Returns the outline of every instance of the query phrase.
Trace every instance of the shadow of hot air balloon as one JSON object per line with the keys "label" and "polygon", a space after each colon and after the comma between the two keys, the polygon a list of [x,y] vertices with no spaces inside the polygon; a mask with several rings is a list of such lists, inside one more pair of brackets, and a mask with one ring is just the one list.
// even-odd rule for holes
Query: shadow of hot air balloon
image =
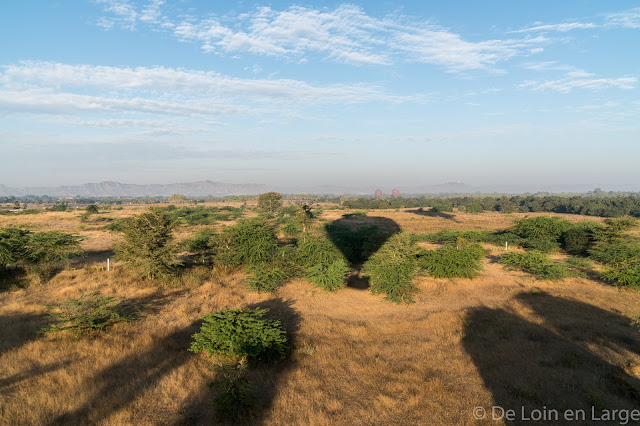
{"label": "shadow of hot air balloon", "polygon": [[347,285],[354,288],[365,289],[369,287],[368,279],[360,276],[360,270],[363,264],[373,254],[393,235],[401,231],[399,225],[391,219],[384,217],[352,215],[346,215],[341,218],[325,225],[325,229],[330,239],[352,265],[354,272],[348,279]]}

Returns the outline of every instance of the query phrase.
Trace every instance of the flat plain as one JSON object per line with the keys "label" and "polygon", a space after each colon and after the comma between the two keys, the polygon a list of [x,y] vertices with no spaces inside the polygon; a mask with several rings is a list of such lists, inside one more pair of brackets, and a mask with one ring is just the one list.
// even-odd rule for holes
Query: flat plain
{"label": "flat plain", "polygon": [[[290,336],[292,356],[274,366],[257,368],[248,373],[260,396],[260,409],[251,422],[269,425],[296,424],[332,425],[339,424],[507,424],[490,420],[491,406],[530,411],[546,407],[556,409],[630,409],[640,407],[640,292],[610,286],[594,277],[541,281],[525,273],[507,270],[495,261],[505,248],[488,245],[483,271],[474,279],[417,278],[415,303],[398,305],[351,286],[330,294],[301,279],[290,281],[273,294],[255,293],[246,288],[245,273],[196,268],[182,282],[164,286],[131,277],[116,261],[111,272],[104,269],[118,235],[103,229],[107,221],[143,212],[147,207],[135,205],[119,210],[105,210],[85,223],[80,220],[81,211],[51,212],[20,216],[0,216],[0,226],[23,225],[32,230],[61,230],[82,235],[87,256],[71,260],[70,266],[45,283],[0,293],[0,424],[213,424],[210,386],[216,374],[209,356],[186,351],[205,313],[245,306],[270,308],[270,314],[282,321]],[[101,336],[88,338],[61,333],[45,335],[35,333],[46,324],[45,305],[78,296],[83,292],[98,292],[140,304],[144,317],[139,321],[120,324]],[[367,225],[380,216],[391,220],[406,232],[427,233],[442,230],[502,230],[526,214],[481,213],[477,214],[454,213],[440,216],[421,215],[416,209],[374,210],[355,220]],[[347,212],[326,207],[320,221],[333,222]],[[204,226],[181,225],[175,234],[180,240]],[[474,407],[484,407],[489,413],[483,420],[474,419]],[[580,216],[558,215],[572,221],[602,219]]]}

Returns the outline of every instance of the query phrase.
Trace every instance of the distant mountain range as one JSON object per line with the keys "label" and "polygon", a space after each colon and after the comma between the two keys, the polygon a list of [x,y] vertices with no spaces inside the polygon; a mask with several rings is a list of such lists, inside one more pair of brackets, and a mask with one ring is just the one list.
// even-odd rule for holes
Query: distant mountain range
{"label": "distant mountain range", "polygon": [[[97,183],[88,183],[76,186],[38,187],[13,188],[0,184],[0,196],[48,195],[54,197],[76,196],[93,197],[133,197],[183,195],[192,197],[197,196],[253,195],[271,191],[293,194],[360,195],[373,195],[376,189],[381,189],[388,196],[393,188],[368,186],[364,187],[350,187],[323,185],[305,187],[289,186],[273,186],[253,183],[239,184],[216,182],[207,180],[198,182],[184,183],[140,185],[108,181]],[[473,186],[458,182],[450,182],[441,184],[401,187],[397,187],[401,193],[406,195],[429,194],[512,194],[546,192],[557,193],[583,193],[599,188],[605,191],[627,191],[636,192],[640,191],[640,184],[618,185],[594,184],[564,185],[519,185]]]}

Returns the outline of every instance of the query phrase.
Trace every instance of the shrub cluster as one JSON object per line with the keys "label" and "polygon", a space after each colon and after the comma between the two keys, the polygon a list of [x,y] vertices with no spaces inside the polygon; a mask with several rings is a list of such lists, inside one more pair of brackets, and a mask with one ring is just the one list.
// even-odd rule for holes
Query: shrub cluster
{"label": "shrub cluster", "polygon": [[6,264],[15,264],[34,272],[39,279],[45,280],[49,278],[60,265],[67,261],[70,256],[83,254],[83,251],[80,246],[81,237],[59,231],[32,232],[24,229],[14,227],[0,228],[0,276],[4,276]]}
{"label": "shrub cluster", "polygon": [[212,355],[240,358],[246,357],[251,362],[268,362],[286,357],[288,346],[286,333],[279,320],[265,318],[268,309],[244,309],[230,309],[208,314],[203,318],[204,322],[199,332],[193,335],[194,341],[189,350],[195,353],[204,351]]}
{"label": "shrub cluster", "polygon": [[339,200],[343,207],[353,209],[382,209],[432,207],[438,205],[451,205],[455,207],[467,207],[473,204],[477,204],[484,210],[508,213],[519,212],[523,213],[536,212],[550,212],[603,217],[621,217],[627,215],[640,217],[640,193],[606,193],[598,190],[586,195],[525,195],[497,196],[487,195],[425,196],[388,198],[378,197],[344,198]]}
{"label": "shrub cluster", "polygon": [[178,207],[171,205],[163,208],[170,220],[179,223],[193,225],[211,225],[218,221],[227,221],[234,220],[242,216],[243,212],[242,208],[228,206],[218,207],[208,206],[186,207]]}
{"label": "shrub cluster", "polygon": [[482,270],[482,266],[481,262],[485,254],[484,250],[478,243],[470,246],[459,248],[452,246],[445,246],[436,250],[426,250],[418,257],[418,264],[420,268],[430,275],[436,278],[453,278],[457,277],[466,278],[472,278],[477,275],[478,271]]}
{"label": "shrub cluster", "polygon": [[567,220],[555,217],[551,217],[541,216],[542,217],[520,219],[516,221],[514,226],[509,230],[514,234],[519,237],[519,245],[525,248],[546,252],[552,251],[560,247],[560,240],[562,235],[574,226]]}
{"label": "shrub cluster", "polygon": [[363,264],[363,273],[370,278],[372,285],[371,290],[373,294],[386,294],[386,299],[396,303],[407,302],[413,302],[412,295],[416,288],[412,281],[415,277],[416,265],[416,248],[410,236],[404,233],[400,233],[392,236]]}
{"label": "shrub cluster", "polygon": [[206,315],[200,331],[192,336],[194,341],[188,350],[195,353],[206,351],[209,355],[226,358],[217,364],[215,381],[211,384],[215,394],[211,402],[219,421],[229,421],[234,422],[251,417],[256,405],[255,386],[245,377],[249,366],[259,363],[263,364],[283,359],[287,356],[289,345],[286,333],[279,320],[264,318],[269,309],[252,309],[242,308],[224,310]]}
{"label": "shrub cluster", "polygon": [[323,237],[312,237],[308,238],[298,246],[297,255],[299,263],[304,270],[305,277],[311,282],[327,291],[336,291],[345,286],[346,278],[351,269],[347,260],[341,251],[327,238]]}
{"label": "shrub cluster", "polygon": [[500,259],[499,263],[506,265],[511,268],[518,269],[531,274],[540,279],[547,280],[561,280],[572,275],[571,271],[565,265],[553,262],[545,253],[538,251],[532,251],[528,252],[513,252],[505,253]]}
{"label": "shrub cluster", "polygon": [[77,299],[71,298],[60,304],[52,304],[46,305],[48,310],[47,317],[55,321],[39,331],[39,333],[48,333],[67,330],[80,334],[86,334],[103,331],[117,323],[132,321],[139,318],[140,312],[136,305],[128,304],[118,300],[115,296],[102,296],[98,293],[83,294]]}
{"label": "shrub cluster", "polygon": [[179,247],[173,242],[173,230],[175,226],[175,222],[171,220],[164,209],[152,208],[147,212],[133,217],[122,223],[123,241],[115,246],[116,257],[135,270],[140,277],[149,278],[155,278],[160,276],[173,274],[178,266],[183,264],[177,257]]}

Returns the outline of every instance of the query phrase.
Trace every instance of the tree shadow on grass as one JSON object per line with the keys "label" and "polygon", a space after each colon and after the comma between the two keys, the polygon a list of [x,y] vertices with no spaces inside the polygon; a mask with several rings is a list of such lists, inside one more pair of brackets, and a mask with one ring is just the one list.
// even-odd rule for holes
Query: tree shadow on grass
{"label": "tree shadow on grass", "polygon": [[71,266],[76,267],[80,267],[98,264],[102,265],[106,268],[107,259],[113,260],[114,254],[114,249],[107,249],[105,250],[88,250],[84,252],[81,256],[75,256],[71,258],[69,262]]}
{"label": "tree shadow on grass", "polygon": [[3,393],[11,391],[11,387],[26,380],[31,380],[38,376],[52,372],[66,367],[70,365],[72,361],[68,360],[66,361],[61,361],[52,363],[42,366],[39,365],[32,368],[27,371],[20,372],[5,378],[0,378],[0,390]]}
{"label": "tree shadow on grass", "polygon": [[368,279],[360,275],[361,268],[371,255],[378,251],[383,244],[393,235],[402,231],[400,227],[394,220],[384,217],[354,215],[356,216],[346,216],[324,226],[329,238],[351,264],[354,271],[347,279],[347,286],[358,289],[368,289],[370,284]]}
{"label": "tree shadow on grass", "polygon": [[0,356],[4,353],[20,347],[25,344],[38,338],[37,331],[43,328],[46,324],[46,318],[44,314],[40,313],[28,313],[16,312],[7,314],[0,315]]}
{"label": "tree shadow on grass", "polygon": [[[268,413],[272,406],[284,379],[295,366],[295,361],[293,357],[293,351],[297,344],[297,336],[301,321],[301,317],[297,310],[293,307],[294,301],[275,298],[247,306],[248,309],[262,308],[270,309],[266,316],[271,319],[279,320],[286,331],[288,339],[290,351],[287,358],[271,364],[259,364],[251,367],[243,374],[255,390],[256,404],[252,411],[231,424],[260,424],[264,423]],[[213,424],[227,424],[218,419],[211,404],[214,394],[212,390],[208,388],[195,392],[190,398],[190,403],[183,411],[182,417],[174,425]]]}
{"label": "tree shadow on grass", "polygon": [[540,321],[532,322],[504,309],[476,308],[468,312],[462,345],[473,360],[486,386],[493,396],[494,405],[516,411],[516,420],[510,424],[525,423],[521,414],[543,409],[558,411],[561,419],[565,410],[584,410],[587,414],[585,423],[590,423],[592,405],[597,413],[604,408],[630,410],[640,406],[640,380],[627,373],[607,352],[629,357],[637,356],[640,352],[640,335],[627,318],[578,301],[556,297],[543,293],[522,293],[515,298],[538,316]]}
{"label": "tree shadow on grass", "polygon": [[123,300],[127,305],[137,307],[142,315],[153,314],[160,312],[162,308],[174,301],[177,298],[189,292],[186,288],[180,290],[167,292],[163,291],[158,291],[148,295],[130,298]]}
{"label": "tree shadow on grass", "polygon": [[415,214],[417,215],[437,218],[441,218],[451,220],[455,222],[460,223],[456,218],[455,214],[439,211],[429,210],[425,210],[422,208],[411,210],[406,210],[407,213]]}
{"label": "tree shadow on grass", "polygon": [[[187,326],[179,328],[156,342],[149,348],[136,355],[128,357],[114,363],[87,380],[85,385],[80,387],[87,389],[95,389],[94,394],[80,406],[73,411],[59,415],[48,424],[91,424],[100,423],[110,416],[132,403],[146,390],[153,387],[164,377],[187,362],[193,354],[187,351],[191,341],[191,337],[198,329],[201,321],[195,321]],[[153,400],[148,404],[155,404]]]}
{"label": "tree shadow on grass", "polygon": [[0,267],[0,292],[10,291],[25,288],[29,286],[29,281],[26,270],[19,266],[12,266],[8,268]]}

